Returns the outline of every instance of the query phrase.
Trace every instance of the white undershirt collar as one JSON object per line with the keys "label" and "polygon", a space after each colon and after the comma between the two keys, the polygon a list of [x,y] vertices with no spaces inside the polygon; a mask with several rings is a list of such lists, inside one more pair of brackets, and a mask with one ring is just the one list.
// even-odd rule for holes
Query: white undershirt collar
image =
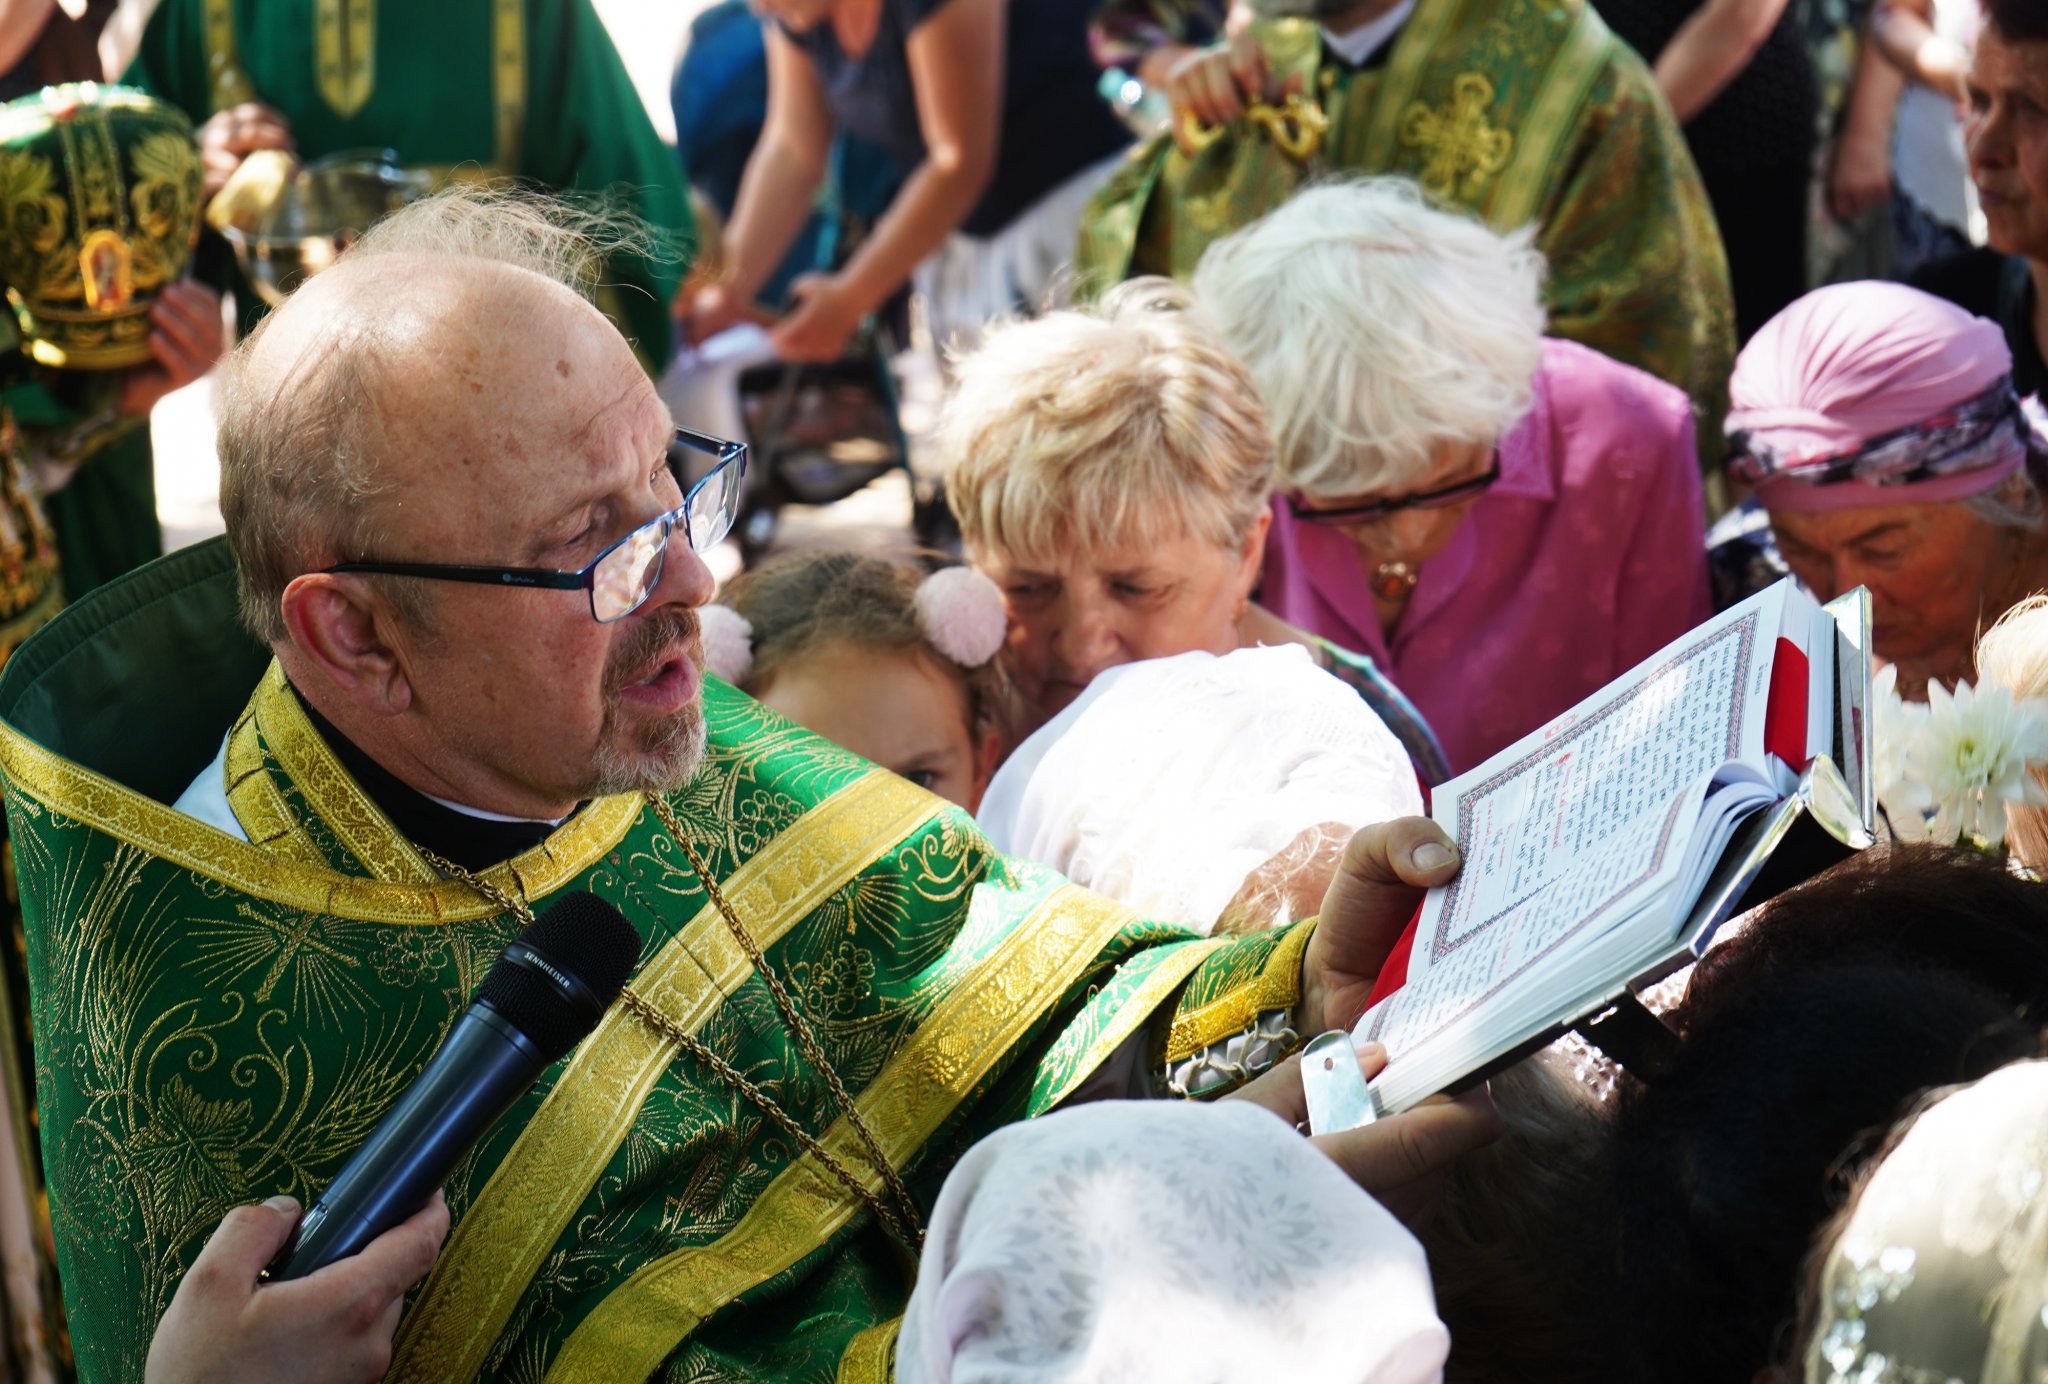
{"label": "white undershirt collar", "polygon": [[1413,12],[1417,0],[1403,0],[1392,9],[1341,35],[1325,26],[1322,31],[1325,46],[1348,65],[1355,67],[1360,65],[1398,32]]}
{"label": "white undershirt collar", "polygon": [[537,819],[501,814],[474,808],[452,800],[422,792],[422,796],[446,808],[472,818],[499,823],[544,825],[558,828],[572,813],[559,818],[547,819]]}

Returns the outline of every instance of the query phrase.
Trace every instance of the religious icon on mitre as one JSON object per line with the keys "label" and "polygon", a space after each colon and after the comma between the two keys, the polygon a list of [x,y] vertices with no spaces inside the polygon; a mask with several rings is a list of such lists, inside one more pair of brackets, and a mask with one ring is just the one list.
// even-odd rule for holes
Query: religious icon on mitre
{"label": "religious icon on mitre", "polygon": [[329,155],[301,166],[288,152],[267,150],[249,155],[207,207],[207,220],[228,239],[244,272],[260,297],[275,307],[305,278],[328,266],[374,221],[434,190],[434,173],[400,164],[397,153],[387,150],[354,150]]}
{"label": "religious icon on mitre", "polygon": [[183,113],[137,90],[93,83],[53,86],[0,107],[0,276],[30,353],[42,365],[112,371],[150,359],[148,312],[158,292],[184,273],[196,237],[201,188],[200,162],[190,123]]}

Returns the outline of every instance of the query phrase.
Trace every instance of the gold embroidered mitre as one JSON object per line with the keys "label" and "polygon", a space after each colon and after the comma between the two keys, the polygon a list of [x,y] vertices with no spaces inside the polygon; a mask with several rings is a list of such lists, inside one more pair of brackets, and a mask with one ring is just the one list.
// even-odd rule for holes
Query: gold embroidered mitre
{"label": "gold embroidered mitre", "polygon": [[115,370],[149,360],[149,306],[164,287],[182,274],[192,251],[201,201],[201,171],[191,125],[183,113],[131,88],[82,83],[51,87],[0,107],[0,274],[33,358],[46,366]]}

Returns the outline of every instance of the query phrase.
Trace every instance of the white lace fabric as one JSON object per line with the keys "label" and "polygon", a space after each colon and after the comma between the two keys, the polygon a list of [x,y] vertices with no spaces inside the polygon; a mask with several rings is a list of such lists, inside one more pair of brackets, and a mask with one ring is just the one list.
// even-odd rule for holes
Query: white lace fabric
{"label": "white lace fabric", "polygon": [[1412,766],[1398,741],[1349,686],[1317,667],[1307,650],[1293,645],[1237,650],[1221,657],[1199,652],[1123,665],[1099,674],[1081,696],[1022,744],[996,773],[977,816],[998,849],[1040,862],[1151,917],[1208,932],[1251,873],[1307,830],[1330,822],[1353,828],[1421,812],[1421,795]]}
{"label": "white lace fabric", "polygon": [[1805,1378],[1808,1384],[2044,1384],[2048,1379],[2048,1131],[2048,1062],[2015,1063],[1948,1095],[1924,1111],[1871,1177],[1823,1266],[1817,1329],[1807,1347]]}
{"label": "white lace fabric", "polygon": [[1438,1384],[1448,1349],[1422,1248],[1397,1221],[1285,1123],[1250,1103],[1110,1102],[1080,1106],[1006,1128],[974,1147],[947,1178],[932,1215],[924,1256],[897,1345],[896,1384],[1214,1384],[1283,1379],[1293,1384]]}

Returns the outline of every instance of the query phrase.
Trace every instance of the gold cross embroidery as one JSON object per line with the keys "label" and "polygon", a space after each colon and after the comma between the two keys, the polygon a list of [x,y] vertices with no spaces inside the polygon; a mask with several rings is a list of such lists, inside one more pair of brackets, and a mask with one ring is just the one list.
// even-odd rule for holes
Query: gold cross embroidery
{"label": "gold cross embroidery", "polygon": [[1495,97],[1494,85],[1483,74],[1467,73],[1455,77],[1448,106],[1432,108],[1419,101],[1410,103],[1401,116],[1399,134],[1404,146],[1422,151],[1428,160],[1418,180],[1430,191],[1441,196],[1458,196],[1460,179],[1465,180],[1464,196],[1475,196],[1480,182],[1506,168],[1513,145],[1513,133],[1488,123],[1487,112]]}

